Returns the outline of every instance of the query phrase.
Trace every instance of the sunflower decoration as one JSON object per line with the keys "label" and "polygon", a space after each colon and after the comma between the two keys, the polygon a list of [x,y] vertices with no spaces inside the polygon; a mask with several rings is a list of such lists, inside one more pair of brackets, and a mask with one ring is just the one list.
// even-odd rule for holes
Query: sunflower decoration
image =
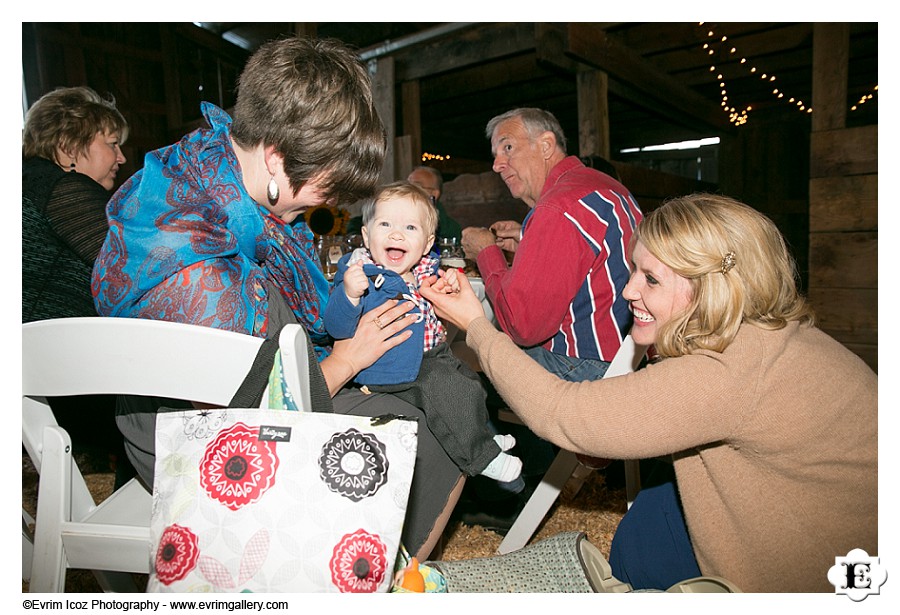
{"label": "sunflower decoration", "polygon": [[323,205],[319,205],[308,210],[304,214],[304,218],[307,224],[313,232],[318,236],[328,236],[345,235],[347,223],[350,217],[349,212],[339,207]]}

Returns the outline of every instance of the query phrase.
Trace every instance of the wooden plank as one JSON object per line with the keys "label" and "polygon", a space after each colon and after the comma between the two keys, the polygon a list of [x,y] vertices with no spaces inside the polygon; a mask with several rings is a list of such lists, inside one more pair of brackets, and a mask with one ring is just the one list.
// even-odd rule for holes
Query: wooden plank
{"label": "wooden plank", "polygon": [[874,372],[878,373],[878,348],[877,344],[864,344],[844,343],[844,345],[849,350],[861,358]]}
{"label": "wooden plank", "polygon": [[875,231],[878,227],[878,200],[877,196],[878,178],[877,174],[840,177],[817,178],[810,181],[810,232],[843,231]]}
{"label": "wooden plank", "polygon": [[812,131],[839,129],[846,127],[848,74],[849,66],[849,23],[816,23],[813,27],[813,58],[812,103],[814,110],[812,118]]}
{"label": "wooden plank", "polygon": [[810,289],[830,288],[861,289],[877,288],[878,237],[877,232],[828,232],[810,234],[809,263],[810,278],[809,283]]}
{"label": "wooden plank", "polygon": [[721,111],[720,106],[699,94],[646,61],[638,54],[618,44],[601,29],[592,24],[582,23],[569,23],[567,30],[566,53],[577,60],[606,72],[611,76],[640,89],[644,95],[668,103],[671,107],[691,116],[705,125],[718,131],[730,131],[733,127]]}
{"label": "wooden plank", "polygon": [[817,178],[850,175],[876,174],[878,170],[878,125],[815,132],[811,134],[810,178]]}
{"label": "wooden plank", "polygon": [[877,343],[878,320],[878,289],[854,289],[816,288],[809,291],[808,298],[816,314],[818,326],[844,342],[867,343]]}

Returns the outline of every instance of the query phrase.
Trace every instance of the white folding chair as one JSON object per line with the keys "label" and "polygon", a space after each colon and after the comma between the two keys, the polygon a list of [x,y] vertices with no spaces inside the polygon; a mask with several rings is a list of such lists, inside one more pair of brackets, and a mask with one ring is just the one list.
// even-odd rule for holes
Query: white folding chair
{"label": "white folding chair", "polygon": [[[30,563],[30,592],[64,592],[67,567],[92,570],[104,591],[137,591],[130,573],[149,573],[151,560],[149,527],[152,497],[136,479],[132,479],[102,502],[95,503],[73,458],[71,439],[64,429],[59,427],[46,397],[95,394],[128,394],[165,397],[226,406],[247,374],[263,340],[250,336],[206,327],[140,319],[95,317],[46,320],[22,325],[23,386],[22,443],[39,473],[38,500],[32,543],[25,528],[30,519],[23,508],[23,580]],[[279,341],[286,373],[307,360],[306,335],[298,324],[283,329]],[[308,371],[302,370],[291,388],[309,406]]]}
{"label": "white folding chair", "polygon": [[[520,549],[526,545],[557,499],[566,484],[580,466],[575,453],[561,449],[498,548],[498,553],[503,554]],[[646,353],[647,347],[635,345],[631,335],[627,335],[603,378],[609,378],[633,372],[638,366]],[[629,507],[640,488],[639,460],[625,460],[626,495]],[[500,419],[510,422],[519,422],[512,413],[501,411]]]}

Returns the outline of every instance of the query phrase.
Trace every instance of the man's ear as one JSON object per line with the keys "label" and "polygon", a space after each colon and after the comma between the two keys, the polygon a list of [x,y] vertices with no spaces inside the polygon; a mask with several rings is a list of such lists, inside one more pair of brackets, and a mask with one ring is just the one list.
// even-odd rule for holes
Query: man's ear
{"label": "man's ear", "polygon": [[550,131],[545,131],[539,136],[538,141],[542,156],[546,159],[551,157],[556,149],[557,144],[555,135]]}

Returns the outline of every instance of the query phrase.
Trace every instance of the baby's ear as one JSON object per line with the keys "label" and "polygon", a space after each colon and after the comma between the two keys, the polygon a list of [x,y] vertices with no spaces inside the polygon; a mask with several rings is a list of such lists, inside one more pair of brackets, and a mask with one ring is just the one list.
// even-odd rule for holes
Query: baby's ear
{"label": "baby's ear", "polygon": [[435,240],[435,236],[434,234],[430,235],[426,243],[425,248],[423,254],[423,256],[427,255],[430,252]]}

